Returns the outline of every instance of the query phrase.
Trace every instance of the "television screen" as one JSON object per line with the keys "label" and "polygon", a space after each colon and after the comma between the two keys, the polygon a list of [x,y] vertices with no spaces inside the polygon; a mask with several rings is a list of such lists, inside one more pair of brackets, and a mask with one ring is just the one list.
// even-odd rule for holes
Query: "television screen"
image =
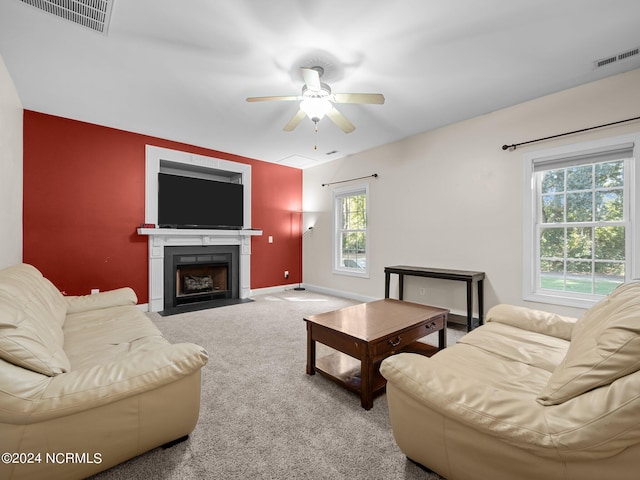
{"label": "television screen", "polygon": [[178,228],[239,229],[243,228],[243,185],[241,184],[181,176],[163,173],[158,173],[158,225],[162,228]]}

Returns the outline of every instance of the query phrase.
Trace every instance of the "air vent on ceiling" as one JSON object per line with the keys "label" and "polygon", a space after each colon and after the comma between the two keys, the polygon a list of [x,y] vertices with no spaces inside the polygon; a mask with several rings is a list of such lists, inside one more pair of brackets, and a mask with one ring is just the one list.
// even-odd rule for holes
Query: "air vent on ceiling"
{"label": "air vent on ceiling", "polygon": [[621,53],[608,57],[597,60],[593,63],[595,68],[600,68],[609,65],[618,61],[624,60],[637,55],[640,53],[640,48],[635,48],[622,53]]}
{"label": "air vent on ceiling", "polygon": [[104,34],[107,34],[111,13],[112,7],[114,0],[21,0],[22,2],[35,7],[49,13]]}

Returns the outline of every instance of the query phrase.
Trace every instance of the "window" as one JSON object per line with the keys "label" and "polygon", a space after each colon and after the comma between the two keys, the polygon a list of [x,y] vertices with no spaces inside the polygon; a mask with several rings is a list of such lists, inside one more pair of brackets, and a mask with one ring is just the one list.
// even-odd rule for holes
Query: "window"
{"label": "window", "polygon": [[638,275],[638,214],[638,196],[635,192],[638,184],[636,163],[638,138],[624,137],[533,153],[525,156],[527,189],[525,194],[524,273],[524,298],[528,300],[587,308],[608,294],[618,285]]}
{"label": "window", "polygon": [[368,185],[359,186],[334,190],[334,272],[359,276],[368,276],[368,230],[367,219],[368,197]]}

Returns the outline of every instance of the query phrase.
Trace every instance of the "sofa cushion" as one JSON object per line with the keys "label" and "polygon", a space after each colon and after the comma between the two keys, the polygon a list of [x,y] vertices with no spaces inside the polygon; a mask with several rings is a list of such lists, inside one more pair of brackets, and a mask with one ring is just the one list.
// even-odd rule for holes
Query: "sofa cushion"
{"label": "sofa cushion", "polygon": [[50,328],[43,328],[41,324],[35,321],[21,308],[6,298],[0,297],[0,358],[13,364],[44,375],[53,376],[66,372],[70,370],[70,363],[62,347],[63,342],[57,334],[56,328],[61,331],[59,325],[54,325]]}
{"label": "sofa cushion", "polygon": [[44,278],[41,272],[31,265],[25,264],[19,264],[0,270],[0,296],[13,300],[16,304],[24,306],[26,312],[37,321],[46,324],[55,323],[61,327],[64,323],[67,311],[67,304],[65,298],[61,293],[48,279]]}
{"label": "sofa cushion", "polygon": [[561,316],[554,313],[518,306],[505,304],[499,304],[488,310],[486,321],[488,325],[491,322],[497,322],[519,328],[563,339],[567,341],[571,339],[572,331],[577,319],[570,317]]}
{"label": "sofa cushion", "polygon": [[570,346],[565,357],[552,374],[547,384],[537,397],[537,401],[544,405],[554,405],[559,404],[595,388],[607,385],[619,378],[639,370],[640,366],[640,282],[632,282],[620,286],[606,298],[587,311],[578,321],[573,329]]}
{"label": "sofa cushion", "polygon": [[107,309],[86,311],[69,315],[63,329],[65,336],[65,350],[73,370],[86,369],[99,365],[120,360],[126,356],[141,351],[150,351],[167,346],[168,342],[157,327],[140,309],[129,306],[120,306]]}
{"label": "sofa cushion", "polygon": [[493,321],[473,330],[461,338],[458,343],[472,346],[487,353],[497,360],[520,363],[544,370],[551,374],[564,357],[570,344],[569,342],[560,338],[520,328],[499,322]]}
{"label": "sofa cushion", "polygon": [[0,358],[14,364],[48,376],[52,376],[68,371],[71,366],[63,349],[64,339],[62,328],[66,315],[66,302],[63,296],[50,281],[44,278],[35,267],[25,264],[20,264],[0,270]]}

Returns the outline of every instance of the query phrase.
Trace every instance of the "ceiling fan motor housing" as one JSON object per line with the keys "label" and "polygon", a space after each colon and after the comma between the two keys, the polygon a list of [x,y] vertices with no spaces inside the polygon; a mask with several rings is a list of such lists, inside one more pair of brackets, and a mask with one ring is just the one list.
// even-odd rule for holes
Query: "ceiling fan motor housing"
{"label": "ceiling fan motor housing", "polygon": [[327,97],[331,95],[331,88],[326,83],[320,83],[320,90],[311,90],[307,85],[303,85],[302,90],[302,96],[306,98],[323,98]]}

